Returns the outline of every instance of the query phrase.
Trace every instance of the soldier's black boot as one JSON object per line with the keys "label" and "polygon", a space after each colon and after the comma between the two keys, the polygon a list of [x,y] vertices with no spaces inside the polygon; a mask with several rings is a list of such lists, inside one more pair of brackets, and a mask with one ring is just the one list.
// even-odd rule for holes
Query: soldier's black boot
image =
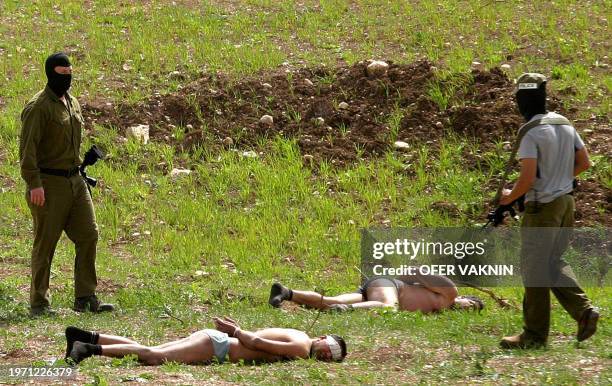
{"label": "soldier's black boot", "polygon": [[110,312],[114,310],[114,306],[111,304],[101,303],[98,299],[96,295],[90,295],[92,296],[80,297],[75,299],[73,310],[77,312],[93,312],[97,313],[102,312]]}

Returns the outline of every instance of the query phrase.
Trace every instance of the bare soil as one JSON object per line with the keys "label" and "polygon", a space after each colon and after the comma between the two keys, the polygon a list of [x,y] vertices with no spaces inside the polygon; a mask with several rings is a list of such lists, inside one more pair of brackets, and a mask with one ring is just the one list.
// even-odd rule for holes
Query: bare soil
{"label": "bare soil", "polygon": [[[207,74],[170,94],[158,94],[138,104],[113,104],[105,100],[89,100],[82,104],[86,121],[117,128],[122,136],[126,128],[139,124],[149,124],[152,140],[166,142],[187,150],[200,146],[214,152],[226,147],[241,149],[258,149],[264,138],[272,138],[278,135],[295,139],[303,155],[308,156],[309,164],[316,165],[325,160],[342,167],[364,158],[376,157],[392,149],[393,141],[398,140],[414,144],[425,143],[435,147],[446,136],[457,135],[479,142],[481,151],[492,149],[498,141],[510,141],[523,121],[515,108],[513,83],[501,69],[473,70],[471,74],[449,75],[440,84],[442,91],[453,95],[444,109],[429,96],[430,85],[436,81],[436,67],[429,61],[420,61],[409,64],[396,64],[388,60],[389,67],[385,74],[375,77],[367,75],[367,62],[360,62],[350,66],[307,68],[292,68],[288,66],[236,80],[221,74]],[[612,193],[597,181],[583,181],[576,194],[578,200],[577,215],[578,225],[612,224],[610,213]],[[612,132],[608,119],[594,118],[574,121],[578,130],[591,129],[582,134],[592,153],[611,155],[610,136]],[[571,119],[577,116],[577,109],[563,110],[559,97],[552,95],[548,108],[559,112]],[[391,130],[390,117],[398,109],[405,111],[394,134]],[[465,153],[466,165],[476,164],[478,155]],[[260,118],[266,114],[272,116],[274,121],[271,125],[260,123]]]}

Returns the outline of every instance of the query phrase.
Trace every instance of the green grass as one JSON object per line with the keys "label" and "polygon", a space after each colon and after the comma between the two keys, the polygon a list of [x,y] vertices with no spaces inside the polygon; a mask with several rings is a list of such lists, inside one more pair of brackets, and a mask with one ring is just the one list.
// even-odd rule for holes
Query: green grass
{"label": "green grass", "polygon": [[[270,284],[276,279],[296,288],[316,288],[331,293],[354,290],[359,281],[359,228],[375,225],[408,226],[470,225],[485,209],[484,203],[493,193],[482,188],[504,165],[501,143],[496,151],[482,154],[476,144],[450,136],[435,148],[414,143],[408,154],[391,153],[339,169],[327,161],[313,169],[304,165],[296,144],[287,139],[271,138],[255,147],[262,156],[248,159],[232,151],[213,153],[203,147],[188,154],[164,144],[116,143],[116,128],[95,127],[95,137],[86,137],[83,149],[93,141],[107,149],[110,157],[89,170],[100,182],[93,195],[101,234],[98,258],[101,297],[120,306],[114,315],[77,315],[69,310],[72,300],[73,247],[64,237],[58,245],[52,271],[53,302],[63,313],[60,319],[28,320],[27,303],[31,222],[18,169],[19,114],[26,100],[44,85],[43,60],[53,50],[68,49],[75,66],[74,94],[81,98],[107,98],[113,102],[141,100],[156,92],[170,92],[204,72],[222,71],[237,79],[287,62],[298,67],[382,57],[405,63],[424,57],[437,62],[440,76],[431,86],[429,96],[441,106],[461,104],[454,96],[463,86],[473,60],[490,67],[510,62],[512,77],[527,69],[551,75],[553,90],[576,89],[562,100],[569,106],[580,106],[579,116],[610,115],[610,72],[600,65],[605,62],[610,1],[571,2],[451,1],[436,2],[370,1],[261,1],[233,2],[162,2],[66,1],[62,3],[3,1],[0,9],[0,261],[0,363],[26,363],[63,354],[63,328],[70,324],[131,336],[146,344],[163,342],[211,325],[212,315],[233,315],[247,328],[279,326],[307,329],[317,315],[308,309],[285,312],[268,308],[266,301]],[[159,368],[138,367],[133,360],[92,359],[80,366],[80,383],[113,384],[136,377],[155,382],[304,383],[517,383],[610,384],[610,325],[604,320],[597,335],[577,348],[570,341],[576,325],[555,302],[550,350],[508,354],[496,348],[500,337],[520,330],[521,312],[500,310],[491,303],[481,315],[446,312],[438,315],[380,312],[321,315],[311,334],[337,332],[347,338],[351,355],[343,365],[303,361],[260,366],[229,365],[202,367],[167,364]],[[610,161],[606,155],[596,155],[591,175],[610,188]],[[588,295],[605,311],[610,309],[610,288],[588,288]],[[389,124],[392,139],[405,112],[398,108],[383,120]],[[456,216],[430,208],[437,201],[453,202],[459,209]],[[193,168],[193,174],[173,181],[167,171],[179,166]],[[461,155],[467,151],[481,156],[479,165],[467,167]],[[520,302],[521,289],[497,289],[500,294]],[[183,128],[176,127],[175,137],[183,135]],[[184,80],[169,74],[180,70]],[[166,308],[185,324],[167,315]],[[294,122],[303,117],[289,113]]]}

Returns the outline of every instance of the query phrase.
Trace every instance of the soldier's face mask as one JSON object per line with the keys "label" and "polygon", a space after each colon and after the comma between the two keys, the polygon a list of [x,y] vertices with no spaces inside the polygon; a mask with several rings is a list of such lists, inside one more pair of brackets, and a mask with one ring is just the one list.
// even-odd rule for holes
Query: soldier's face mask
{"label": "soldier's face mask", "polygon": [[534,115],[546,113],[546,95],[545,82],[538,89],[530,90],[519,90],[516,94],[516,100],[519,112],[526,120],[530,120]]}
{"label": "soldier's face mask", "polygon": [[72,78],[72,74],[61,74],[55,71],[55,67],[61,66],[62,67],[70,67],[71,64],[67,55],[62,52],[58,52],[49,56],[45,63],[45,70],[48,81],[48,85],[55,94],[59,97],[63,96],[67,92],[71,85]]}

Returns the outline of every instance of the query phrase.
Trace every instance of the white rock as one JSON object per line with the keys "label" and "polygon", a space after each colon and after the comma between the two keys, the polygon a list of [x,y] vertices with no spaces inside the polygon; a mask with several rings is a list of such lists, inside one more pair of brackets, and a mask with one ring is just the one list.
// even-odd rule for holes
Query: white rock
{"label": "white rock", "polygon": [[501,69],[506,70],[510,70],[511,68],[512,67],[508,64],[502,64],[500,67]]}
{"label": "white rock", "polygon": [[227,137],[223,139],[223,145],[228,146],[228,147],[233,145],[234,143],[233,139],[231,137]]}
{"label": "white rock", "polygon": [[244,157],[251,158],[257,158],[258,156],[258,154],[254,151],[246,151],[240,154]]}
{"label": "white rock", "polygon": [[314,85],[312,81],[311,80],[306,78],[305,80],[304,78],[304,83],[309,86],[313,86]]}
{"label": "white rock", "polygon": [[325,122],[324,118],[320,117],[317,117],[315,120],[315,125],[320,126],[322,126]]}
{"label": "white rock", "polygon": [[435,124],[436,127],[439,128],[443,128],[444,126],[442,122],[438,121]]}
{"label": "white rock", "polygon": [[481,63],[477,61],[473,61],[471,64],[471,68],[473,69],[480,70],[484,70],[484,65]]}
{"label": "white rock", "polygon": [[304,164],[305,163],[309,163],[314,161],[314,156],[309,154],[305,154],[303,157]]}
{"label": "white rock", "polygon": [[502,147],[504,151],[510,151],[512,149],[512,145],[511,142],[507,141],[506,141],[502,143]]}
{"label": "white rock", "polygon": [[149,140],[149,125],[140,124],[140,125],[133,126],[126,129],[126,138],[134,138],[143,143],[143,144],[147,144]]}
{"label": "white rock", "polygon": [[385,74],[389,66],[386,62],[382,61],[375,60],[370,63],[367,67],[367,72],[368,76],[373,77],[377,77],[382,75]]}
{"label": "white rock", "polygon": [[394,148],[401,150],[406,150],[410,148],[410,146],[408,143],[401,141],[397,141],[393,143]]}
{"label": "white rock", "polygon": [[262,86],[263,87],[267,89],[271,89],[273,88],[271,84],[267,83],[263,83]]}
{"label": "white rock", "polygon": [[341,102],[340,104],[339,102],[338,108],[341,109],[347,109],[349,108],[349,104],[345,102]]}
{"label": "white rock", "polygon": [[188,169],[177,168],[173,168],[171,172],[170,171],[170,176],[174,178],[178,177],[182,175],[187,175],[191,174],[192,171]]}
{"label": "white rock", "polygon": [[271,124],[272,126],[274,121],[272,116],[268,115],[264,115],[260,118],[259,122],[263,124],[271,126]]}

